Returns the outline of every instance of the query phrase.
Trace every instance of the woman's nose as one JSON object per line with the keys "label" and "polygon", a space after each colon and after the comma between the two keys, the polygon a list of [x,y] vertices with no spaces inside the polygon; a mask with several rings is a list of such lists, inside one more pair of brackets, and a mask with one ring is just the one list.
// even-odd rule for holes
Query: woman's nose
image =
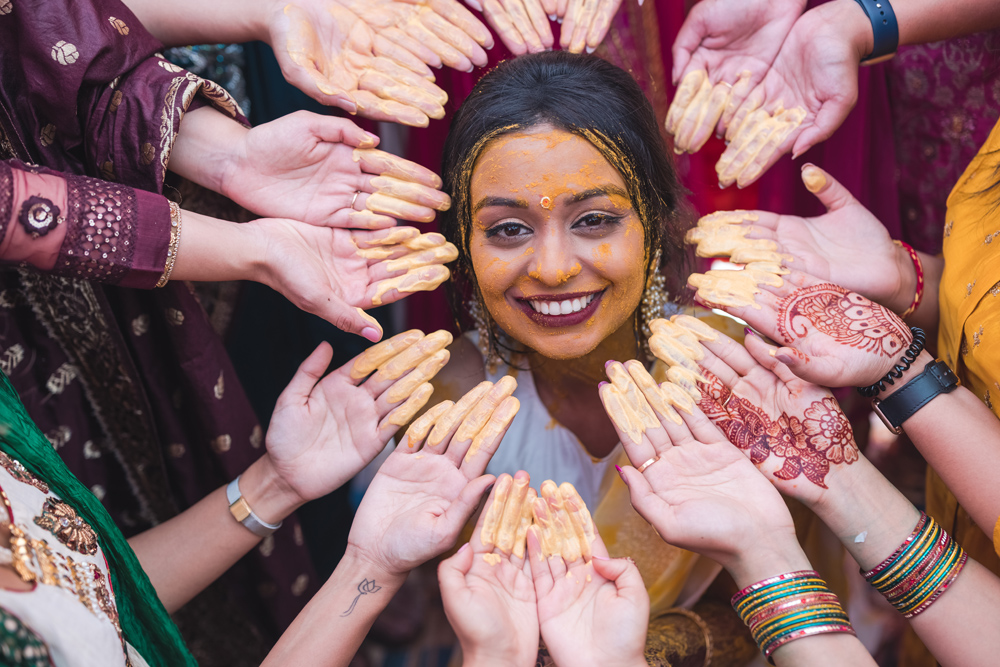
{"label": "woman's nose", "polygon": [[547,286],[557,287],[562,285],[581,272],[582,266],[576,257],[568,240],[557,234],[547,234],[535,248],[534,256],[535,260],[534,265],[529,273],[530,277]]}

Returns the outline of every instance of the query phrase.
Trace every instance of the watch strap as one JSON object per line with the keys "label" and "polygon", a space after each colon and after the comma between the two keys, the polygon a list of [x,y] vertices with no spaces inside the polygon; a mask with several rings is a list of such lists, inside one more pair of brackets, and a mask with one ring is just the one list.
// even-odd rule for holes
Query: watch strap
{"label": "watch strap", "polygon": [[899,38],[898,22],[889,0],[856,0],[868,17],[873,28],[874,47],[871,53],[864,57],[861,62],[865,64],[873,64],[887,60],[895,54],[898,48]]}
{"label": "watch strap", "polygon": [[898,434],[902,432],[902,424],[931,400],[942,393],[950,393],[959,385],[958,378],[944,362],[937,360],[927,364],[922,372],[907,382],[901,389],[882,400],[873,400],[872,405],[875,412],[892,431]]}
{"label": "watch strap", "polygon": [[280,527],[283,523],[271,524],[265,522],[255,514],[247,501],[243,497],[239,487],[240,475],[226,486],[226,493],[230,511],[234,518],[254,534],[262,538],[270,535]]}

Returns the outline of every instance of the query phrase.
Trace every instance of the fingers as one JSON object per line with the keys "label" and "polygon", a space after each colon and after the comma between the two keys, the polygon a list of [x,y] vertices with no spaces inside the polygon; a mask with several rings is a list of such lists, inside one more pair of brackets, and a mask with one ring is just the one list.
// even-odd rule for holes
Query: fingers
{"label": "fingers", "polygon": [[[486,49],[492,49],[495,44],[489,30],[479,19],[459,3],[448,0],[431,0],[429,5],[432,9],[473,39],[478,44]],[[481,66],[485,65],[485,63],[476,63]],[[482,7],[476,7],[480,12]]]}
{"label": "fingers", "polygon": [[[413,370],[391,385],[378,399],[377,403],[387,407],[394,406],[407,399],[422,385],[428,382],[446,365],[450,358],[450,352],[446,349],[442,349],[421,361]],[[366,385],[375,381],[379,374],[375,375]],[[407,421],[396,425],[408,423]],[[397,415],[396,419],[402,417]],[[391,423],[396,423],[393,419]]]}
{"label": "fingers", "polygon": [[460,493],[458,498],[451,503],[442,516],[442,525],[449,545],[453,544],[462,528],[469,520],[479,505],[483,495],[489,486],[494,483],[495,479],[494,475],[484,475],[468,482]]}
{"label": "fingers", "polygon": [[444,245],[448,242],[441,234],[435,233],[421,234],[415,227],[392,227],[394,228],[370,232],[356,232],[351,236],[359,249],[356,254],[360,257],[376,262],[387,259],[395,259],[409,254],[413,251],[422,251]]}
{"label": "fingers", "polygon": [[546,558],[543,554],[541,543],[541,528],[537,525],[531,525],[528,530],[526,536],[526,543],[531,573],[537,599],[541,599],[552,591],[554,585],[554,580]]}
{"label": "fingers", "polygon": [[611,23],[621,4],[621,0],[605,0],[599,2],[594,16],[586,33],[586,49],[588,53],[593,53],[598,47],[604,39],[610,27]]}
{"label": "fingers", "polygon": [[[662,538],[665,534],[660,527],[668,521],[672,512],[665,502],[656,495],[643,473],[639,473],[636,468],[628,466],[620,468],[620,474],[628,488],[631,504],[642,517],[656,529]],[[659,461],[656,465],[667,465],[667,461]]]}
{"label": "fingers", "polygon": [[636,600],[639,607],[643,606],[643,600],[648,600],[648,595],[641,575],[635,563],[627,558],[595,558],[592,562],[595,573],[606,579],[615,583],[619,596]]}
{"label": "fingers", "polygon": [[429,357],[436,355],[451,343],[453,338],[450,332],[444,330],[440,330],[421,338],[410,345],[401,349],[395,355],[379,365],[377,372],[365,386],[371,383],[371,391],[376,392],[385,387],[389,381],[394,381],[415,368],[419,364]]}
{"label": "fingers", "polygon": [[344,368],[350,367],[349,374],[352,380],[358,381],[368,376],[382,365],[402,351],[424,338],[423,331],[414,329],[396,335],[389,339],[369,348],[355,358],[352,364],[347,364]]}
{"label": "fingers", "polygon": [[438,418],[426,441],[426,447],[434,450],[439,453],[445,451],[446,447],[442,447],[456,432],[461,422],[493,386],[493,382],[483,381],[467,393],[456,403]]}
{"label": "fingers", "polygon": [[808,163],[802,167],[801,176],[804,184],[809,191],[815,195],[826,208],[828,212],[832,212],[857,202],[853,195],[841,184],[826,172],[815,165]]}
{"label": "fingers", "polygon": [[[406,432],[404,440],[408,446],[401,451],[417,451],[438,419],[455,405],[452,401],[446,400],[434,406],[427,411],[413,422]],[[403,441],[401,441],[399,449],[402,447]]]}
{"label": "fingers", "polygon": [[686,110],[707,80],[707,72],[703,70],[693,70],[685,75],[678,88],[668,110],[665,122],[665,130],[672,135],[676,135],[679,124]]}
{"label": "fingers", "polygon": [[442,597],[446,599],[452,598],[467,587],[465,578],[471,569],[474,556],[473,550],[467,544],[462,547],[451,557],[442,561],[438,567],[438,577],[440,584]]}
{"label": "fingers", "polygon": [[389,436],[385,433],[394,433],[401,426],[407,423],[426,405],[433,393],[434,389],[430,383],[425,383],[417,387],[403,404],[389,413],[385,419],[380,423],[378,428],[380,433],[387,441]]}
{"label": "fingers", "polygon": [[795,140],[791,148],[793,160],[814,146],[828,139],[842,124],[853,107],[857,99],[857,91],[855,87],[852,97],[843,96],[836,99],[827,100],[820,108],[812,122],[805,127]]}
{"label": "fingers", "polygon": [[694,273],[689,276],[688,285],[696,290],[696,298],[701,302],[716,307],[750,310],[761,310],[768,294],[759,288],[765,285],[780,287],[785,283],[780,276],[768,271],[755,269],[753,263],[740,270],[711,270],[703,274]]}
{"label": "fingers", "polygon": [[762,108],[757,109],[749,114],[718,161],[716,169],[721,187],[727,187],[735,182],[742,188],[753,182],[791,146],[789,138],[799,127],[806,118],[806,109],[799,107],[786,110],[779,110],[772,115]]}
{"label": "fingers", "polygon": [[494,486],[493,501],[484,513],[479,538],[486,551],[495,548],[506,555],[522,559],[525,554],[525,539],[533,518],[532,507],[537,494],[529,485],[530,479],[528,473],[519,470],[513,478],[508,475],[501,475]]}
{"label": "fingers", "polygon": [[[446,3],[436,2],[420,13],[422,24],[443,42],[459,52],[465,58],[453,64],[444,61],[451,66],[462,71],[471,71],[474,65],[483,66],[487,65],[487,56],[480,41],[489,38],[488,30],[469,12],[457,2]],[[441,15],[438,8],[449,8],[453,16],[464,23],[464,27]],[[469,34],[468,28],[473,28],[475,36]]]}
{"label": "fingers", "polygon": [[369,286],[367,295],[373,306],[394,302],[402,298],[407,294],[419,291],[431,291],[435,289],[450,277],[450,271],[442,265],[432,265],[413,269],[400,276],[379,281]]}
{"label": "fingers", "polygon": [[737,80],[733,85],[725,108],[717,126],[717,131],[720,137],[726,132],[732,123],[737,111],[749,95],[753,87],[752,72],[748,70],[743,70],[740,74]]}
{"label": "fingers", "polygon": [[300,365],[292,379],[278,398],[278,404],[289,402],[305,402],[309,397],[315,386],[321,379],[329,366],[333,356],[333,351],[329,343],[322,342]]}
{"label": "fingers", "polygon": [[709,353],[701,364],[720,378],[726,385],[731,387],[737,381],[759,367],[758,363],[745,348],[727,336],[721,335],[714,341],[706,342],[705,347]]}
{"label": "fingers", "polygon": [[325,142],[348,145],[356,148],[367,149],[373,149],[379,142],[379,137],[362,129],[350,120],[302,111],[292,114],[306,121],[312,134]]}
{"label": "fingers", "polygon": [[385,58],[429,81],[435,81],[433,73],[427,63],[402,44],[387,38],[382,34],[375,34],[373,41],[373,53],[377,56]]}
{"label": "fingers", "polygon": [[[685,405],[684,409],[690,409],[689,401],[677,401],[676,394],[669,390],[664,390],[655,381],[643,365],[636,360],[631,360],[625,363],[624,367],[641,391],[645,399],[656,414],[658,421],[661,425],[665,422],[681,423],[681,418],[676,409],[681,404]],[[669,447],[669,441],[663,445]],[[658,453],[662,448],[657,448]]]}
{"label": "fingers", "polygon": [[[480,447],[473,447],[474,440],[482,432],[494,413],[516,388],[518,382],[511,376],[505,376],[492,386],[470,411],[459,426],[448,447],[446,456],[454,461],[457,467],[464,461],[472,461],[478,452]],[[511,410],[510,420],[514,415],[519,404],[515,398],[515,404],[508,404],[505,413]]]}
{"label": "fingers", "polygon": [[655,449],[651,442],[643,437],[644,431],[638,423],[633,411],[625,400],[620,391],[611,383],[600,383],[599,388],[599,395],[605,410],[609,417],[630,460],[638,464],[655,456]]}
{"label": "fingers", "polygon": [[[745,349],[757,364],[771,372],[782,382],[787,384],[797,379],[801,370],[810,360],[809,356],[792,348],[776,348],[768,344],[759,336],[752,334],[748,334],[745,339]],[[790,363],[785,363],[777,358],[779,354]]]}
{"label": "fingers", "polygon": [[516,56],[528,53],[528,45],[524,38],[499,0],[483,0],[483,13],[489,23],[499,36],[504,46]]}

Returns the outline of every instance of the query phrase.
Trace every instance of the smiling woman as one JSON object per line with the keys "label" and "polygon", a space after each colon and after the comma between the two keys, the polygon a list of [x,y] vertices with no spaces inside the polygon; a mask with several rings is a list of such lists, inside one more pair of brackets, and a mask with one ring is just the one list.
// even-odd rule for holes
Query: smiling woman
{"label": "smiling woman", "polygon": [[[612,555],[635,558],[649,590],[654,616],[677,602],[693,602],[715,574],[710,567],[703,569],[693,554],[665,545],[633,510],[613,468],[623,455],[618,438],[597,392],[608,360],[644,359],[660,382],[665,379],[665,368],[654,368],[645,352],[649,320],[679,311],[665,291],[683,284],[687,270],[682,240],[687,223],[681,187],[649,103],[630,74],[596,57],[552,52],[524,56],[501,64],[481,80],[455,116],[444,152],[443,177],[454,206],[441,216],[441,232],[460,249],[450,286],[457,317],[470,316],[472,329],[451,346],[451,361],[435,381],[438,399],[456,399],[481,381],[517,375],[516,397],[522,406],[487,470],[496,475],[526,470],[532,478],[571,483],[589,507]],[[700,654],[707,644],[692,636],[686,651],[655,650],[673,660]]]}

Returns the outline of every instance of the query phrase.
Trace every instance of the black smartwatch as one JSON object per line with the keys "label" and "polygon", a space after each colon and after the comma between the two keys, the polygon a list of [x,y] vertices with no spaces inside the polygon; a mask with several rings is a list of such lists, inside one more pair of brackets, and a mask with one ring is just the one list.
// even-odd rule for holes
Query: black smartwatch
{"label": "black smartwatch", "polygon": [[944,362],[937,360],[927,364],[922,372],[910,380],[898,391],[882,400],[876,399],[872,400],[872,407],[875,413],[890,430],[897,435],[903,433],[902,424],[920,409],[938,395],[952,392],[959,384],[958,378]]}
{"label": "black smartwatch", "polygon": [[892,58],[897,51],[899,40],[898,23],[889,0],[856,0],[868,17],[871,23],[873,31],[874,45],[873,51],[862,59],[861,64],[866,65],[876,64]]}

